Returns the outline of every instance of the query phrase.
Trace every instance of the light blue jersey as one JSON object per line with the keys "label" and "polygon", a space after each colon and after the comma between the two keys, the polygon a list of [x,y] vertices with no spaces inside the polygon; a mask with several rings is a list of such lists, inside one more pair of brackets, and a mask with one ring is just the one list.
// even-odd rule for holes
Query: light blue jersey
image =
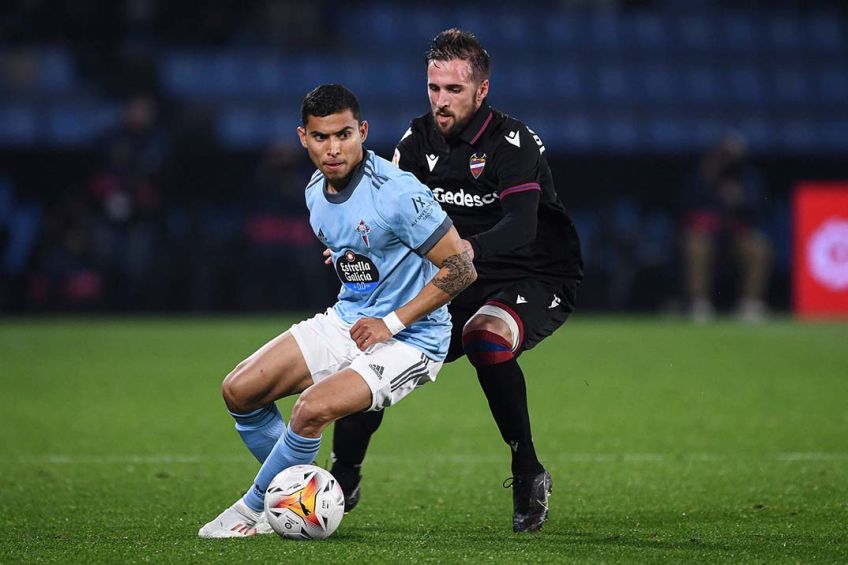
{"label": "light blue jersey", "polygon": [[[452,222],[433,197],[429,189],[410,173],[402,171],[370,151],[365,151],[363,162],[358,166],[346,188],[338,193],[327,193],[325,176],[316,170],[306,189],[306,200],[310,213],[310,223],[314,233],[331,250],[334,267],[342,285],[334,310],[344,322],[351,324],[364,317],[382,318],[413,299],[439,271],[424,255],[448,232]],[[450,318],[446,306],[442,306],[404,329],[394,337],[416,348],[435,360],[442,360],[447,353],[451,329]]]}

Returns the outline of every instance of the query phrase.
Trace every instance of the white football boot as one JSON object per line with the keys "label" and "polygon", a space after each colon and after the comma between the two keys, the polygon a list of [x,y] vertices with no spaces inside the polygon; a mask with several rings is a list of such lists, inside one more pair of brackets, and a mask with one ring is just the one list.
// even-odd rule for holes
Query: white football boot
{"label": "white football boot", "polygon": [[255,525],[256,533],[258,535],[270,534],[275,533],[268,520],[266,513],[262,512],[260,516]]}
{"label": "white football boot", "polygon": [[270,526],[264,516],[264,512],[256,512],[250,508],[240,499],[220,514],[213,520],[201,528],[198,533],[200,538],[218,538],[251,537],[258,533],[258,522],[264,520],[263,533],[268,533],[264,529],[270,530]]}

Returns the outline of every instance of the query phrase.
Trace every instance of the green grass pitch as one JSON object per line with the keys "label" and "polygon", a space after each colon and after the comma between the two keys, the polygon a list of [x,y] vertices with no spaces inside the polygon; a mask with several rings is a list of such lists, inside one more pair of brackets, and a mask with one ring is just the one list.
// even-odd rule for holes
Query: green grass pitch
{"label": "green grass pitch", "polygon": [[[471,368],[465,360],[444,368],[436,385],[428,385],[389,410],[366,463],[361,505],[344,519],[337,533],[325,542],[293,542],[271,536],[242,540],[198,540],[197,529],[247,489],[258,467],[241,444],[220,398],[219,383],[231,367],[293,321],[282,318],[0,320],[0,562],[120,563],[131,562],[193,563],[466,562],[848,562],[848,324],[801,324],[786,319],[755,326],[724,321],[701,327],[679,321],[579,316],[524,358],[537,449],[555,479],[549,523],[535,536],[511,533],[511,492],[500,487],[508,474],[508,450],[501,442]],[[329,459],[329,441],[325,441],[318,462]],[[292,401],[279,402],[287,416]]]}

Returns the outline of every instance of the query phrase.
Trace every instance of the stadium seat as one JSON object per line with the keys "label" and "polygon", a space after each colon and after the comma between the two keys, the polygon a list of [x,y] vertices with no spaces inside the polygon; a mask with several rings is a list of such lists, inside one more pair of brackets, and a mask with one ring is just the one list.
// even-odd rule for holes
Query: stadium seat
{"label": "stadium seat", "polygon": [[806,19],[806,23],[807,31],[805,40],[808,48],[823,54],[830,54],[835,55],[844,54],[847,45],[846,36],[848,33],[844,19],[835,18],[832,14],[818,13]]}
{"label": "stadium seat", "polygon": [[771,52],[779,54],[791,54],[796,53],[805,47],[805,40],[802,28],[801,19],[794,15],[780,14],[766,17],[765,25]]}
{"label": "stadium seat", "polygon": [[626,26],[627,29],[632,30],[632,40],[635,46],[639,47],[643,51],[663,52],[671,46],[670,39],[665,20],[660,15],[651,13],[637,13],[630,17],[630,25]]}
{"label": "stadium seat", "polygon": [[61,101],[54,104],[48,109],[45,135],[45,139],[48,144],[56,146],[83,146],[91,144],[110,129],[117,127],[121,119],[122,111],[120,105],[96,99],[86,100]]}
{"label": "stadium seat", "polygon": [[34,145],[38,140],[39,117],[33,105],[22,101],[2,100],[0,104],[0,146],[13,147]]}
{"label": "stadium seat", "polygon": [[694,66],[687,69],[684,73],[684,85],[687,101],[697,108],[706,109],[719,108],[727,102],[727,87],[720,78],[717,68],[706,66]]}
{"label": "stadium seat", "polygon": [[817,88],[816,98],[821,102],[829,103],[836,107],[840,108],[844,112],[848,113],[848,73],[845,69],[837,66],[827,68],[817,69],[817,76],[815,81]]}
{"label": "stadium seat", "polygon": [[38,59],[38,85],[45,93],[56,94],[66,93],[76,88],[76,71],[74,67],[73,56],[66,48],[52,47],[40,51]]}
{"label": "stadium seat", "polygon": [[750,107],[754,108],[763,106],[767,100],[767,93],[764,73],[756,66],[741,66],[728,69],[726,86],[728,87],[733,100],[737,106]]}
{"label": "stadium seat", "polygon": [[724,56],[746,53],[755,53],[765,48],[758,19],[751,13],[730,11],[724,14],[720,19],[720,32],[723,39],[717,43],[717,47],[723,52]]}

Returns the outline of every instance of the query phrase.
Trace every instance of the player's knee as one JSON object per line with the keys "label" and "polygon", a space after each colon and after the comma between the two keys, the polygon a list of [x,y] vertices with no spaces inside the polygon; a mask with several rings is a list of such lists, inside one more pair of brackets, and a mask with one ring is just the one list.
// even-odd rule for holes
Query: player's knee
{"label": "player's knee", "polygon": [[320,432],[333,421],[333,417],[329,410],[329,406],[307,390],[300,395],[293,408],[292,412],[290,425],[296,433],[311,432]]}
{"label": "player's knee", "polygon": [[251,395],[249,391],[246,363],[243,362],[238,364],[235,369],[229,373],[222,383],[221,388],[222,396],[229,410],[242,413],[248,412],[253,409]]}
{"label": "player's knee", "polygon": [[470,363],[476,367],[499,364],[513,359],[515,355],[510,341],[503,336],[488,329],[475,327],[469,324],[463,333],[463,348]]}

